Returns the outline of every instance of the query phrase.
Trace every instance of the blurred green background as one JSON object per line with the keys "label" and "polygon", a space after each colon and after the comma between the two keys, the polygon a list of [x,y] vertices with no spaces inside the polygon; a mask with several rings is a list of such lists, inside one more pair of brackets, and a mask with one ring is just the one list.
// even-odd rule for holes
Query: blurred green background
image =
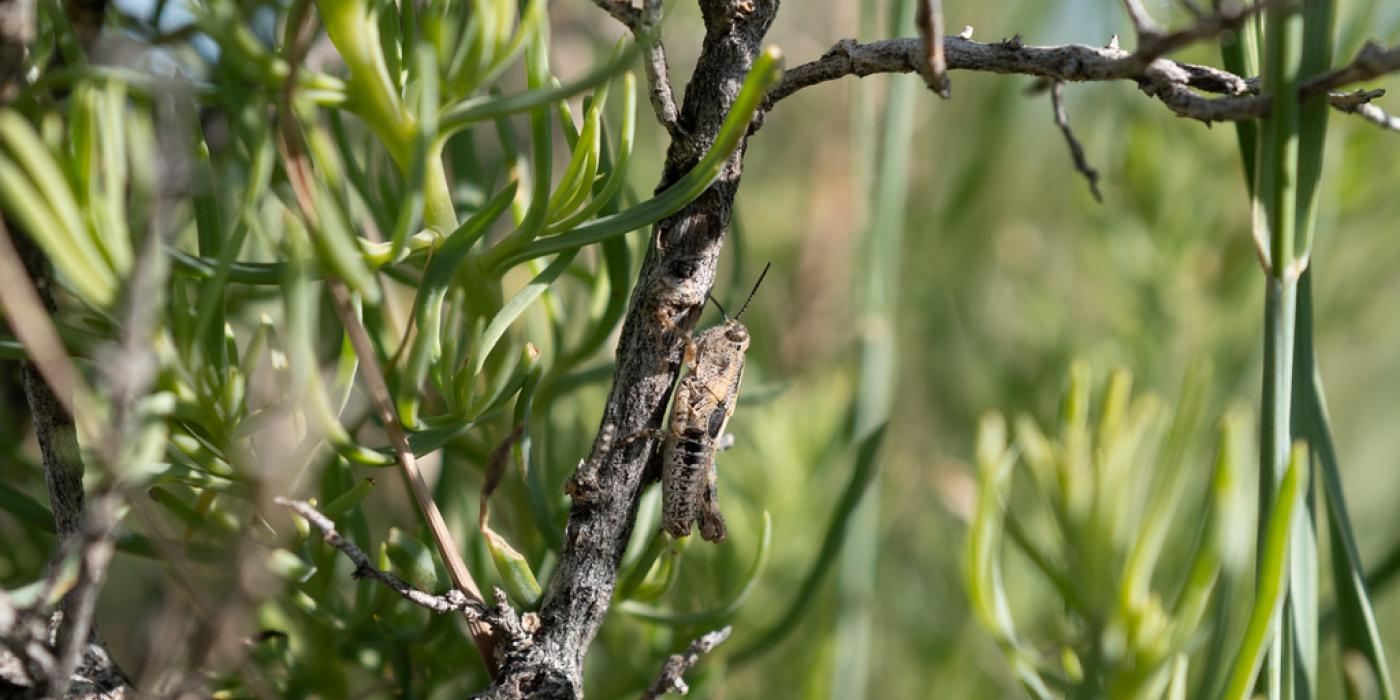
{"label": "blurred green background", "polygon": [[[694,542],[684,553],[680,584],[665,600],[677,610],[700,610],[725,602],[744,581],[766,510],[774,523],[772,552],[753,592],[733,620],[734,636],[693,680],[700,697],[1019,697],[1021,693],[997,647],[971,617],[959,567],[975,486],[968,462],[979,415],[991,408],[1050,421],[1072,360],[1088,360],[1100,378],[1119,365],[1133,370],[1138,389],[1174,398],[1188,363],[1205,358],[1216,367],[1211,412],[1258,403],[1263,280],[1249,237],[1249,214],[1233,130],[1179,119],[1127,83],[1066,86],[1069,118],[1101,178],[1104,203],[1094,202],[1054,123],[1047,93],[1028,94],[1028,78],[955,72],[950,102],[924,90],[918,76],[852,78],[807,89],[778,106],[749,144],[736,227],[716,296],[733,303],[767,260],[774,264],[746,319],[754,337],[743,401],[730,424],[737,446],[720,456],[720,490],[732,536],[718,547]],[[1333,115],[1315,256],[1317,345],[1363,557],[1372,566],[1398,545],[1395,428],[1400,416],[1400,247],[1394,239],[1400,214],[1400,139],[1355,118]],[[891,423],[878,464],[880,476],[853,519],[849,542],[794,626],[751,662],[719,663],[747,647],[783,615],[817,556],[828,522],[852,473],[854,451],[841,440],[854,399],[871,385],[859,375],[859,338],[888,338],[893,354]],[[1130,34],[1119,4],[1108,0],[974,2],[947,1],[943,13],[952,33],[969,24],[984,42],[1020,34],[1027,43],[1107,43],[1111,34]],[[892,20],[878,3],[788,0],[769,36],[793,65],[815,59],[842,37],[886,38]],[[136,613],[162,609],[159,565],[119,556],[98,618],[118,657],[139,668],[159,640]],[[657,647],[684,644],[623,614],[612,614],[590,656],[589,697],[625,696],[656,669]],[[590,70],[622,30],[585,0],[552,3],[554,68],[564,82]],[[546,449],[551,471],[567,474],[595,430],[607,386],[597,383],[555,407]],[[1400,36],[1400,6],[1359,1],[1341,4],[1337,59],[1347,60],[1367,37],[1392,45]],[[699,51],[700,21],[693,3],[671,2],[664,32],[679,92]],[[1010,577],[1014,614],[1033,639],[1059,616],[1038,582]],[[644,106],[631,185],[640,194],[653,189],[667,141]],[[386,474],[369,506],[376,524],[413,522],[395,478]],[[1400,672],[1400,596],[1374,591],[1392,668]],[[48,543],[18,541],[0,561],[0,576],[11,580],[43,560]],[[906,136],[885,118],[891,84],[902,81],[912,106]],[[871,238],[899,243],[877,280],[863,252]],[[459,532],[474,524],[475,501],[443,504]],[[1147,5],[1162,22],[1185,22],[1178,4],[1155,0]],[[529,550],[525,515],[497,515]],[[891,310],[873,320],[859,311],[884,291]],[[1182,53],[1181,60],[1219,64],[1210,44]],[[476,494],[479,474],[468,472],[452,493]],[[886,209],[899,191],[907,195],[904,214]],[[894,154],[907,157],[907,168],[886,168]],[[1335,651],[1324,644],[1324,667],[1335,662]]]}
{"label": "blurred green background", "polygon": [[[861,109],[880,110],[885,80],[915,82],[907,209],[897,296],[897,389],[877,493],[878,527],[853,557],[874,562],[873,589],[862,592],[861,577],[834,572],[796,630],[757,663],[730,670],[722,697],[844,697],[851,675],[867,664],[869,697],[1016,697],[1021,695],[1000,652],[969,615],[960,570],[965,521],[974,493],[967,461],[979,413],[994,408],[1051,421],[1072,359],[1088,359],[1100,380],[1114,366],[1132,369],[1138,389],[1175,399],[1188,363],[1204,357],[1215,365],[1214,413],[1239,403],[1258,413],[1263,278],[1249,239],[1249,212],[1232,128],[1180,120],[1127,83],[1066,86],[1069,119],[1100,177],[1105,203],[1095,204],[1053,122],[1048,94],[1027,95],[1028,78],[953,72],[953,100],[941,101],[914,76],[850,79],[809,89],[779,105],[750,145],[739,208],[749,271],[769,259],[776,261],[749,321],[755,336],[747,387],[781,381],[791,387],[767,406],[743,407],[732,423],[738,448],[721,457],[721,489],[733,519],[748,522],[764,507],[773,513],[775,546],[761,587],[736,622],[736,639],[777,616],[815,555],[824,525],[851,470],[849,454],[835,459],[824,450],[855,390],[856,305],[862,273],[854,261],[872,215],[859,173],[872,136],[861,129]],[[1348,497],[1365,561],[1372,567],[1400,542],[1392,510],[1400,488],[1394,477],[1400,332],[1400,248],[1395,241],[1400,145],[1393,134],[1340,115],[1333,116],[1315,256],[1318,352],[1342,455]],[[1028,44],[1104,43],[1116,33],[1131,50],[1131,32],[1117,2],[950,2],[943,3],[950,34],[969,24],[982,42],[1020,34]],[[839,38],[889,36],[879,28],[863,29],[857,3],[786,4],[770,36],[792,65],[816,58]],[[1400,35],[1400,8],[1356,1],[1340,4],[1338,61],[1348,60],[1366,37],[1391,45]],[[1017,621],[1026,629],[1059,617],[1029,580],[1008,579]],[[682,77],[695,51],[692,13],[680,2],[667,25],[673,70]],[[1377,591],[1378,621],[1395,670],[1400,668],[1400,597]],[[1187,22],[1178,4],[1146,3],[1160,21]],[[1220,65],[1213,44],[1184,52],[1180,60]],[[868,648],[844,638],[860,625],[868,626]],[[1322,665],[1335,666],[1335,648],[1324,645]],[[1208,459],[1199,460],[1199,482],[1208,478]]]}

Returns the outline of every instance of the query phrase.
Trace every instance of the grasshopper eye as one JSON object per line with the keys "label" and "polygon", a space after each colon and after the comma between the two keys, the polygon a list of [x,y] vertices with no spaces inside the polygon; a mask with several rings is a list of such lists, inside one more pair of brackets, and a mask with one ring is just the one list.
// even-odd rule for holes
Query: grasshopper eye
{"label": "grasshopper eye", "polygon": [[725,333],[725,337],[730,341],[736,343],[743,343],[749,340],[749,334],[746,328],[742,325],[735,323]]}

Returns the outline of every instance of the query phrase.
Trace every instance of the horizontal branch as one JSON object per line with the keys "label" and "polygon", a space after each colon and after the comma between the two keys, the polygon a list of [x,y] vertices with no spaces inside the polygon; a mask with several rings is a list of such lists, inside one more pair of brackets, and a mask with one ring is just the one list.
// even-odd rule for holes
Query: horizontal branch
{"label": "horizontal branch", "polygon": [[[948,36],[943,40],[948,69],[1031,76],[1057,82],[1097,82],[1127,80],[1135,81],[1141,90],[1162,102],[1177,115],[1208,122],[1245,120],[1267,116],[1273,96],[1254,92],[1254,82],[1220,69],[1159,58],[1141,66],[1138,54],[1122,50],[1114,42],[1104,48],[1075,44],[1051,46],[1027,46],[1017,37],[995,43],[980,43],[964,36]],[[873,74],[917,72],[923,62],[923,42],[916,38],[902,38],[863,43],[844,39],[817,60],[792,68],[768,95],[767,108],[806,87],[852,75],[862,77]],[[1304,82],[1300,93],[1303,99],[1347,85],[1400,70],[1400,49],[1383,50],[1370,43],[1350,65]],[[1220,94],[1209,97],[1201,92]]]}

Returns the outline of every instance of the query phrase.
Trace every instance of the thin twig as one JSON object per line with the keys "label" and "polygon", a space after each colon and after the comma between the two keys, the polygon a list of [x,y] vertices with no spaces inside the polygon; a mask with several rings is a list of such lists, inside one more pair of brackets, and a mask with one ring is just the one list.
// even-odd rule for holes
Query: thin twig
{"label": "thin twig", "polygon": [[683,674],[697,663],[702,657],[728,638],[732,631],[732,627],[726,626],[718,630],[710,632],[693,641],[684,652],[669,656],[663,665],[658,675],[642,695],[642,700],[654,700],[670,693],[686,694],[689,689],[683,678]]}
{"label": "thin twig", "polygon": [[355,544],[341,536],[332,521],[307,502],[278,496],[273,499],[275,503],[292,509],[320,531],[325,542],[344,554],[356,566],[351,578],[360,579],[367,578],[375,580],[390,589],[409,602],[436,613],[463,612],[481,619],[485,613],[485,608],[480,602],[471,599],[459,589],[454,588],[442,595],[435,595],[422,591],[393,574],[377,568],[367,554]]}
{"label": "thin twig", "polygon": [[664,43],[661,38],[660,27],[664,7],[662,0],[644,0],[640,10],[625,0],[594,0],[595,4],[606,11],[631,31],[637,41],[645,43],[646,51],[645,69],[649,87],[649,100],[659,122],[673,138],[679,134],[678,110],[670,80]]}
{"label": "thin twig", "polygon": [[634,31],[640,20],[641,12],[627,0],[593,0],[596,5],[608,12],[611,16],[629,29]]}
{"label": "thin twig", "polygon": [[1139,45],[1148,39],[1158,37],[1164,34],[1163,28],[1153,20],[1139,0],[1123,0],[1124,6],[1135,32],[1139,39]]}
{"label": "thin twig", "polygon": [[1368,40],[1350,64],[1302,82],[1300,92],[1305,99],[1325,91],[1329,92],[1344,86],[1373,79],[1400,70],[1400,43],[1388,49]]}
{"label": "thin twig", "polygon": [[1300,0],[1262,0],[1248,3],[1232,2],[1223,3],[1214,13],[1198,14],[1195,22],[1183,28],[1170,31],[1158,29],[1157,34],[1139,35],[1139,41],[1132,58],[1140,65],[1145,67],[1155,59],[1206,39],[1218,36],[1227,31],[1235,30],[1248,19],[1269,10],[1296,3]]}
{"label": "thin twig", "polygon": [[431,490],[418,467],[413,452],[392,404],[392,399],[367,332],[356,315],[348,289],[339,280],[327,280],[332,300],[362,367],[362,375],[396,455],[402,467],[414,498],[428,523],[434,541],[443,557],[455,585],[479,602],[483,602],[480,591],[458,550],[443,518],[431,495]]}
{"label": "thin twig", "polygon": [[1050,87],[1051,100],[1056,124],[1061,131],[1070,151],[1075,167],[1085,178],[1096,201],[1102,203],[1103,199],[1098,186],[1099,172],[1088,164],[1082,145],[1075,136],[1069,123],[1063,99],[1063,83],[1059,81],[1053,81]]}
{"label": "thin twig", "polygon": [[1329,98],[1330,105],[1343,112],[1354,114],[1384,129],[1395,131],[1400,131],[1400,117],[1389,114],[1371,101],[1385,94],[1385,90],[1378,89],[1374,90],[1359,90],[1349,93],[1330,93]]}
{"label": "thin twig", "polygon": [[916,17],[916,25],[924,45],[924,61],[922,73],[928,88],[946,99],[951,97],[950,81],[947,75],[947,68],[942,31],[943,26],[942,5],[941,0],[921,0],[917,8]]}

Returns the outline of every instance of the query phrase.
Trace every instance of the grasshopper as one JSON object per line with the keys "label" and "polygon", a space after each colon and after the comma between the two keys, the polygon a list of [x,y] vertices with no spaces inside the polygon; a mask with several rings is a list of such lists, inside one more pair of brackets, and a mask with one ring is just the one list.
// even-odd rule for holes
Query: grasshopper
{"label": "grasshopper", "polygon": [[738,398],[750,337],[748,330],[739,319],[747,308],[768,270],[766,265],[744,304],[732,319],[711,296],[725,318],[723,323],[705,330],[696,339],[687,339],[684,361],[687,370],[676,390],[669,424],[662,446],[662,528],[675,538],[689,536],[694,521],[699,520],[701,535],[706,541],[719,542],[726,537],[726,528],[718,503],[715,455]]}

